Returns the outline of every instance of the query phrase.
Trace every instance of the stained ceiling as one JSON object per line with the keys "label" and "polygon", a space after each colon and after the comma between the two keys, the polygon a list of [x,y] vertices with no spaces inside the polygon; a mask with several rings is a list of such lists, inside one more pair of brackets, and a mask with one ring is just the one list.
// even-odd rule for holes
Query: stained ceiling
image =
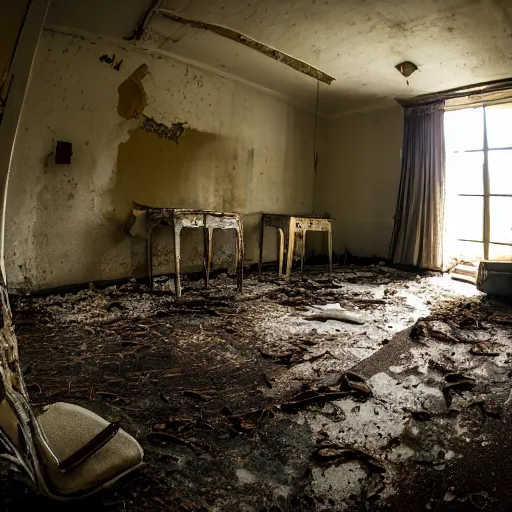
{"label": "stained ceiling", "polygon": [[[188,19],[206,22],[230,28],[303,61],[336,78],[332,85],[320,84],[320,109],[325,116],[335,116],[350,112],[381,108],[392,104],[396,96],[410,96],[512,76],[512,2],[505,0],[227,0],[220,2],[209,0],[162,0],[146,25],[140,39],[130,43],[168,54],[253,84],[289,98],[295,102],[311,108],[316,102],[316,80],[248,47],[210,31],[173,21],[164,15],[167,11]],[[139,20],[152,4],[151,0],[53,0],[47,22],[49,26],[89,32],[118,39],[130,37]],[[394,67],[405,59],[413,62],[420,68],[406,80]]]}

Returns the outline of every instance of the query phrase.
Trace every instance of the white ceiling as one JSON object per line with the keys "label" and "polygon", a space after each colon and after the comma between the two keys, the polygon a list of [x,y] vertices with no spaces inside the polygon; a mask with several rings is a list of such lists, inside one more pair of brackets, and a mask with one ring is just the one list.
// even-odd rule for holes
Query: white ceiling
{"label": "white ceiling", "polygon": [[[313,65],[337,79],[331,86],[320,84],[320,101],[322,114],[334,116],[349,112],[379,108],[392,104],[395,96],[411,96],[479,82],[512,76],[512,0],[223,0],[162,0],[160,8],[171,10],[183,17],[196,19],[229,27]],[[211,67],[286,96],[297,103],[312,107],[315,101],[316,81],[247,47],[213,33],[173,22],[155,13],[139,44]],[[119,38],[130,36],[141,15],[149,6],[151,0],[53,0],[47,24]],[[417,64],[419,68],[407,81],[393,66],[407,59]]]}

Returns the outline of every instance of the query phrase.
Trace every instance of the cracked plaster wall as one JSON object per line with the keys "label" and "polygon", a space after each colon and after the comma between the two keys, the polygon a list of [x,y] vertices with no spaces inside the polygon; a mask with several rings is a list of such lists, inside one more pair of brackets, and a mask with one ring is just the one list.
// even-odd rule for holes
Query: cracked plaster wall
{"label": "cracked plaster wall", "polygon": [[392,231],[401,170],[401,151],[403,132],[403,109],[396,107],[351,115],[329,121],[328,132],[328,165],[320,169],[315,189],[315,204],[318,211],[328,211],[336,220],[333,225],[333,244],[335,253],[342,254],[346,247],[353,254],[359,256],[387,258]]}
{"label": "cracked plaster wall", "polygon": [[[83,282],[145,274],[144,241],[127,236],[121,229],[133,201],[153,200],[162,206],[193,207],[233,210],[244,213],[247,263],[257,260],[258,212],[312,212],[314,176],[312,163],[314,116],[251,88],[173,60],[96,38],[87,39],[45,31],[42,36],[21,122],[13,160],[7,212],[7,274],[11,288],[32,290]],[[161,123],[186,122],[180,146],[137,128],[143,120],[121,118],[117,112],[118,86],[144,62],[150,71],[142,81],[148,103],[143,114]],[[184,270],[199,270],[202,260],[202,243],[198,232],[185,231],[182,256]],[[172,234],[162,228],[156,232],[156,272],[172,271]],[[58,139],[73,142],[73,158],[70,166],[52,164],[51,154]],[[233,254],[226,233],[218,236],[216,264],[227,264]],[[119,71],[99,60],[102,55],[114,55],[123,61]],[[268,232],[265,259],[275,259],[274,233]],[[324,126],[319,127],[321,153]]]}

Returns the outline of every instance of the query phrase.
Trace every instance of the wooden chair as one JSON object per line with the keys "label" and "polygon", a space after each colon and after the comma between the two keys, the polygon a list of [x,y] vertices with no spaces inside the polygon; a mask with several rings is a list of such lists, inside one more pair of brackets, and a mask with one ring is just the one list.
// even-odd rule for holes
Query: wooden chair
{"label": "wooden chair", "polygon": [[59,500],[71,500],[88,496],[115,483],[118,479],[142,465],[143,450],[135,439],[119,428],[119,424],[108,422],[91,411],[76,405],[61,402],[48,405],[37,417],[32,409],[20,368],[17,342],[12,324],[12,317],[6,287],[0,284],[3,324],[0,331],[0,441],[6,449],[0,456],[21,467],[33,482],[37,490],[51,498]]}

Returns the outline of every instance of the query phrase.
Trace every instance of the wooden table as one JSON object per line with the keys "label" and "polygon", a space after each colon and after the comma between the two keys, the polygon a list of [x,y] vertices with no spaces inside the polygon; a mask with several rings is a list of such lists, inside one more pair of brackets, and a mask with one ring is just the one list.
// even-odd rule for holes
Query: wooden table
{"label": "wooden table", "polygon": [[208,287],[213,254],[213,229],[220,229],[224,230],[233,229],[236,233],[236,264],[238,289],[242,291],[243,277],[244,247],[243,242],[243,222],[240,214],[205,210],[198,210],[171,208],[157,208],[138,205],[133,208],[135,216],[143,211],[146,215],[146,235],[147,241],[146,248],[148,267],[148,275],[151,287],[153,290],[152,230],[158,226],[170,226],[174,231],[175,284],[177,297],[181,296],[180,262],[181,230],[185,228],[203,228],[205,283]]}
{"label": "wooden table", "polygon": [[312,216],[297,216],[274,214],[262,214],[260,229],[259,254],[259,261],[258,272],[261,273],[263,251],[264,231],[266,226],[276,228],[279,234],[278,253],[278,275],[282,276],[285,247],[287,248],[286,279],[290,278],[292,266],[296,234],[302,240],[301,249],[301,273],[303,272],[305,253],[306,231],[320,231],[327,232],[328,240],[329,273],[332,273],[332,219]]}

